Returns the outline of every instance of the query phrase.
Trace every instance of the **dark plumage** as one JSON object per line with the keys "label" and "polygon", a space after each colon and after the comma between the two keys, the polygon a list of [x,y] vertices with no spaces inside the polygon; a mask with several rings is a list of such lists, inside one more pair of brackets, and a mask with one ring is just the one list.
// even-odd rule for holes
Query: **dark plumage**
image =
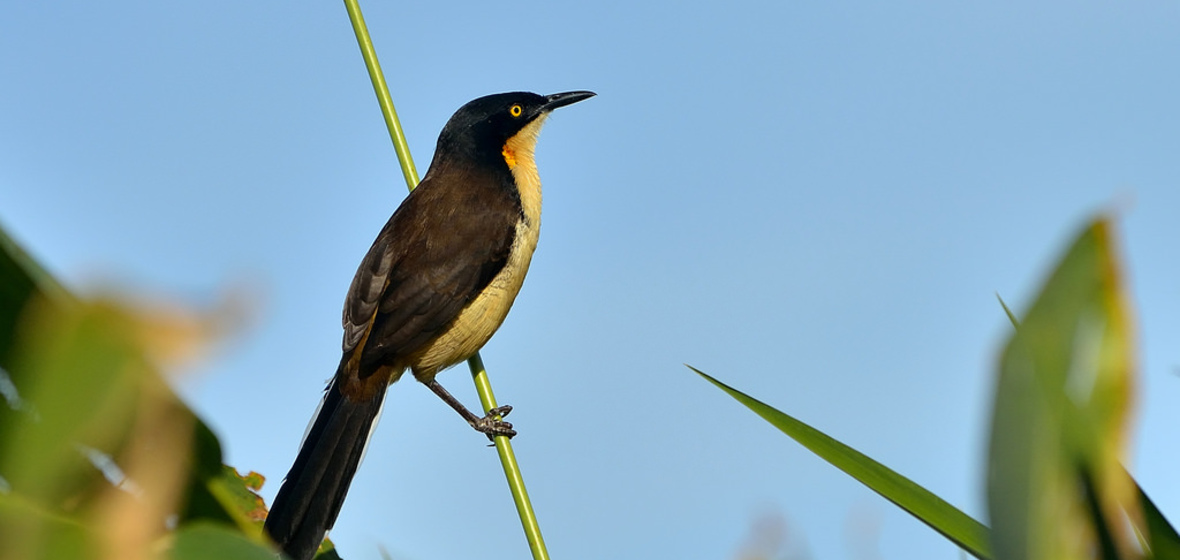
{"label": "dark plumage", "polygon": [[337,517],[383,403],[386,388],[408,370],[451,405],[476,429],[488,435],[515,435],[512,426],[490,414],[481,418],[470,412],[433,380],[438,372],[470,357],[488,340],[503,321],[520,288],[535,248],[540,224],[541,189],[532,153],[538,132],[549,111],[593,96],[591,92],[571,92],[547,96],[520,92],[480,97],[459,109],[440,133],[436,152],[426,176],[389,219],[361,263],[349,289],[343,310],[343,355],[318,413],[266,519],[265,531],[292,560],[309,560]]}

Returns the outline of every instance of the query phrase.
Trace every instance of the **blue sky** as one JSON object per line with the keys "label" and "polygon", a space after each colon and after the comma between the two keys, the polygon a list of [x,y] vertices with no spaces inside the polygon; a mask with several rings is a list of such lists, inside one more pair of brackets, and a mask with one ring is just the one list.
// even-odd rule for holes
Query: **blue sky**
{"label": "blue sky", "polygon": [[[1174,3],[956,3],[629,2],[365,3],[363,7],[420,171],[425,172],[439,129],[462,102],[493,91],[594,89],[600,96],[555,113],[542,134],[537,155],[545,190],[544,228],[528,280],[508,321],[483,352],[500,402],[515,405],[516,449],[554,558],[734,558],[762,518],[781,518],[790,550],[821,558],[959,558],[953,546],[766,425],[683,367],[688,362],[838,437],[982,518],[982,462],[994,365],[1008,326],[995,294],[1021,309],[1071,236],[1096,212],[1115,215],[1140,333],[1141,399],[1131,469],[1165,512],[1180,519],[1180,487],[1175,482],[1180,316],[1180,187],[1180,8]],[[232,286],[249,285],[259,311],[249,330],[219,348],[180,389],[218,433],[232,465],[270,477],[263,493],[271,499],[340,354],[340,306],[356,264],[406,191],[341,3],[7,2],[0,14],[0,223],[73,288],[91,292],[114,285],[126,293],[206,305]],[[524,557],[526,549],[493,451],[428,390],[405,381],[391,390],[386,411],[333,535],[346,558],[378,558],[378,544],[398,559]],[[464,368],[439,378],[468,404],[477,402]]]}

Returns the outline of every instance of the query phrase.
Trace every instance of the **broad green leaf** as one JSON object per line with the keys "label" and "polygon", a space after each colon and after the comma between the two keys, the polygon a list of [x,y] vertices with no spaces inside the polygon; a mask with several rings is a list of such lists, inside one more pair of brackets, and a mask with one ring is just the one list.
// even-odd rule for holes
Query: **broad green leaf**
{"label": "broad green leaf", "polygon": [[20,317],[28,301],[35,295],[60,304],[73,303],[73,298],[42,268],[0,228],[0,368],[6,369],[11,366],[11,354]]}
{"label": "broad green leaf", "polygon": [[1096,551],[1105,558],[1131,558],[1137,553],[1134,539],[1123,522],[1124,514],[1136,524],[1142,516],[1133,482],[1119,462],[1125,445],[1133,382],[1129,312],[1112,252],[1108,223],[1100,219],[1084,230],[1051,275],[1003,352],[994,408],[989,452],[988,501],[996,557],[1014,560],[1050,558],[1091,558]]}
{"label": "broad green leaf", "polygon": [[82,560],[100,557],[95,546],[96,537],[86,526],[73,519],[50,511],[39,505],[9,493],[0,492],[0,558],[32,560],[39,559],[61,559]]}
{"label": "broad green leaf", "polygon": [[692,367],[687,366],[817,455],[843,471],[911,514],[977,558],[991,558],[987,527],[922,487],[863,454],[806,424],[735,389]]}
{"label": "broad green leaf", "polygon": [[251,472],[244,476],[232,467],[222,464],[222,452],[217,438],[203,422],[197,421],[194,439],[194,466],[184,506],[180,513],[179,520],[182,525],[200,521],[210,521],[236,525],[245,535],[259,542],[263,540],[261,529],[266,513],[264,501],[257,493],[265,479],[257,473]]}
{"label": "broad green leaf", "polygon": [[202,522],[185,527],[177,530],[167,556],[172,560],[276,560],[277,554],[267,547],[253,541],[232,528],[212,523]]}
{"label": "broad green leaf", "polygon": [[[1141,538],[1148,548],[1153,559],[1180,560],[1180,536],[1174,527],[1166,518],[1142,488],[1136,482],[1136,489],[1139,501],[1143,508],[1144,518],[1140,520],[1132,519],[1130,520]],[[1014,328],[1020,328],[1019,320],[997,293],[997,298],[1007,315]],[[1130,477],[1129,473],[1125,476]]]}
{"label": "broad green leaf", "polygon": [[22,377],[24,371],[13,368],[14,349],[18,346],[18,326],[29,303],[35,299],[44,302],[50,302],[59,307],[68,307],[76,301],[42,268],[0,228],[0,442],[6,441],[14,424],[18,422],[30,406],[22,396],[21,391],[29,382]]}
{"label": "broad green leaf", "polygon": [[0,475],[6,478],[16,493],[54,507],[81,499],[80,492],[95,492],[94,485],[103,480],[83,452],[94,450],[113,456],[123,444],[135,414],[135,404],[147,367],[129,335],[126,317],[109,304],[84,304],[62,311],[38,299],[38,304],[26,314],[21,334],[23,342],[9,371],[25,382],[20,385],[23,412],[16,421],[3,427],[0,439]]}
{"label": "broad green leaf", "polygon": [[[88,558],[105,554],[97,544],[117,539],[121,547],[149,546],[172,513],[178,513],[182,556],[195,548],[186,543],[206,529],[185,532],[194,521],[238,522],[246,537],[262,542],[259,526],[265,510],[255,493],[262,480],[254,474],[244,478],[222,464],[221,446],[215,435],[178,400],[159,373],[159,365],[185,356],[234,318],[232,308],[201,318],[166,307],[134,309],[111,300],[81,301],[70,295],[0,230],[0,544],[0,557],[18,550],[21,558]],[[148,531],[125,531],[132,527],[148,527]],[[126,541],[128,533],[141,540]],[[213,537],[209,544],[225,543]]]}
{"label": "broad green leaf", "polygon": [[[188,316],[166,310],[134,309],[110,300],[82,301],[70,296],[0,230],[0,393],[0,543],[19,542],[26,552],[22,557],[84,557],[96,554],[93,543],[121,530],[115,519],[127,519],[124,525],[142,523],[163,529],[165,519],[184,503],[179,519],[182,524],[201,519],[232,521],[253,515],[230,500],[224,505],[209,492],[215,485],[234,493],[223,471],[221,448],[216,436],[182,404],[160,376],[155,359],[165,359],[204,340]],[[14,514],[21,507],[46,514]],[[250,521],[242,529],[257,535]],[[239,477],[236,484],[246,491],[245,481]]]}
{"label": "broad green leaf", "polygon": [[[0,475],[13,496],[74,517],[101,535],[117,534],[130,525],[164,528],[166,519],[177,513],[182,525],[202,518],[239,524],[245,534],[261,540],[262,501],[249,489],[262,481],[239,476],[221,463],[221,447],[213,433],[180,402],[145,355],[153,342],[161,340],[157,332],[145,339],[142,332],[155,324],[111,301],[83,302],[54,310],[39,299],[23,318],[22,344],[13,369],[25,373],[21,399],[26,403],[0,437]],[[40,540],[41,551],[54,545],[50,540]],[[146,546],[154,534],[141,532]]]}
{"label": "broad green leaf", "polygon": [[1164,516],[1147,494],[1139,486],[1138,490],[1140,503],[1143,505],[1146,530],[1146,539],[1151,552],[1151,557],[1157,560],[1180,560],[1180,537],[1173,526]]}

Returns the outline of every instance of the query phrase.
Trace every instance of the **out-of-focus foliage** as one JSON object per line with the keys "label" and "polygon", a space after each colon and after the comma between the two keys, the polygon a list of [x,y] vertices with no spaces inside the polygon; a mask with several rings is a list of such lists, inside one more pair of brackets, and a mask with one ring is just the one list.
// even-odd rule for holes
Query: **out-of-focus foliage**
{"label": "out-of-focus foliage", "polygon": [[986,485],[991,529],[987,529],[916,484],[817,430],[697,371],[706,378],[806,447],[900,506],[976,557],[1011,560],[1054,559],[1180,559],[1180,536],[1121,465],[1129,433],[1135,382],[1134,346],[1129,305],[1112,245],[1109,221],[1100,218],[1085,228],[1055,268],[1022,321],[1000,302],[1017,329],[1005,346],[999,366],[993,412]]}
{"label": "out-of-focus foliage", "polygon": [[1135,485],[1120,463],[1128,434],[1135,376],[1130,311],[1111,244],[1110,225],[1098,220],[1082,232],[1048,279],[1003,350],[995,398],[989,451],[987,495],[995,548],[999,557],[1021,560],[1038,558],[1089,558],[1098,550],[1102,558],[1135,558],[1141,553],[1131,526],[1143,528],[1143,515]]}
{"label": "out-of-focus foliage", "polygon": [[221,318],[155,307],[145,309],[110,298],[80,299],[68,294],[0,230],[0,336],[0,522],[0,559],[78,558],[274,558],[259,531],[266,511],[256,491],[262,478],[254,473],[243,477],[222,464],[221,446],[215,435],[173,393],[160,372],[205,344]]}
{"label": "out-of-focus foliage", "polygon": [[0,368],[6,368],[10,365],[11,353],[15,339],[15,334],[20,315],[26,303],[36,296],[54,301],[61,305],[69,305],[73,300],[57,282],[39,266],[0,228]]}
{"label": "out-of-focus foliage", "polygon": [[248,538],[241,533],[223,525],[206,522],[196,522],[183,527],[175,532],[172,538],[169,555],[172,560],[202,560],[218,558],[241,560],[274,560],[275,553],[258,545],[255,541]]}

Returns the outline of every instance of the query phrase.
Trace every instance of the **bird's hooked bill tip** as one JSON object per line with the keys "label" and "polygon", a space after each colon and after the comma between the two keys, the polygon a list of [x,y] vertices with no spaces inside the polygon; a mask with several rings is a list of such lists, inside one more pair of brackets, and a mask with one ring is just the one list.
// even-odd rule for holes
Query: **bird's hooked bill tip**
{"label": "bird's hooked bill tip", "polygon": [[545,110],[550,111],[562,107],[587,99],[596,95],[596,93],[589,91],[573,91],[553,94],[546,97]]}

